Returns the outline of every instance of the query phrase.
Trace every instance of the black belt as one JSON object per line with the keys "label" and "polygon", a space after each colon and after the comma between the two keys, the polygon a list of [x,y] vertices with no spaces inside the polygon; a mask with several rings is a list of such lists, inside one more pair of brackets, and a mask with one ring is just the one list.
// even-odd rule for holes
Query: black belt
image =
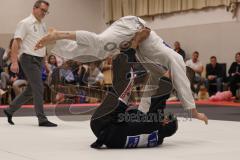
{"label": "black belt", "polygon": [[35,58],[41,60],[44,58],[42,57],[36,56],[25,53],[23,53],[22,56],[34,57]]}

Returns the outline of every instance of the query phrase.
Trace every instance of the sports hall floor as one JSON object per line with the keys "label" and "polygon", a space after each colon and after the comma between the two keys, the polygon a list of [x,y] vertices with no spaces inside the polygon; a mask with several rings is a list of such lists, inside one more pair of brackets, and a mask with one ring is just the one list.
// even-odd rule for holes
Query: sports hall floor
{"label": "sports hall floor", "polygon": [[240,155],[240,103],[236,103],[222,102],[214,103],[206,101],[197,102],[199,111],[206,113],[210,119],[208,126],[199,121],[187,117],[188,114],[183,110],[178,102],[174,102],[168,103],[166,112],[173,112],[179,116],[179,129],[174,136],[165,139],[163,145],[156,148],[138,149],[113,149],[104,149],[98,150],[92,149],[88,146],[96,140],[89,126],[89,119],[98,104],[90,104],[84,105],[80,104],[68,105],[45,105],[46,113],[51,121],[56,122],[59,126],[56,128],[41,128],[37,126],[37,120],[34,115],[33,106],[29,105],[25,106],[18,112],[14,118],[15,126],[8,125],[2,111],[7,106],[0,106],[0,160],[71,160],[75,159],[84,160],[97,160],[101,159],[106,160],[126,160],[130,159],[137,160],[155,159],[178,160],[207,160],[214,159],[218,160],[235,159],[239,159]]}

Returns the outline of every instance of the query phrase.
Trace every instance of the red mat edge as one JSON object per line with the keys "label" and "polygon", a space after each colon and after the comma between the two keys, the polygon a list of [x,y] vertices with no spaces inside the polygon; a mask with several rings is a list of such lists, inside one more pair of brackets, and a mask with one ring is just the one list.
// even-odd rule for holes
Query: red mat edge
{"label": "red mat edge", "polygon": [[[198,105],[211,105],[215,107],[240,107],[240,103],[225,101],[221,101],[217,102],[206,100],[198,100],[200,101],[196,101],[194,102]],[[167,104],[182,104],[178,101],[173,101],[175,102],[167,102]]]}
{"label": "red mat edge", "polygon": [[[199,105],[211,105],[215,107],[240,107],[240,103],[231,102],[223,101],[225,102],[220,101],[222,102],[215,102],[204,100],[200,101],[196,101],[196,104]],[[98,103],[92,103],[94,104],[71,104],[71,107],[93,107],[101,105]],[[46,104],[45,103],[44,108],[49,108],[62,107],[66,107],[67,104]],[[167,102],[167,104],[180,104],[180,102],[179,101],[176,101],[172,102]],[[23,105],[22,108],[33,108],[33,105]],[[0,105],[0,109],[3,109],[8,107],[8,105]]]}

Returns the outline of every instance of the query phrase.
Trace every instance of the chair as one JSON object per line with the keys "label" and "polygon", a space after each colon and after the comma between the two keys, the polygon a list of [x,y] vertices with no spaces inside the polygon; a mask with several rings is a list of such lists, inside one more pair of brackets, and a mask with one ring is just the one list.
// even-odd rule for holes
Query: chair
{"label": "chair", "polygon": [[103,83],[104,87],[104,88],[106,91],[110,91],[112,87],[112,70],[111,69],[103,71],[104,77]]}

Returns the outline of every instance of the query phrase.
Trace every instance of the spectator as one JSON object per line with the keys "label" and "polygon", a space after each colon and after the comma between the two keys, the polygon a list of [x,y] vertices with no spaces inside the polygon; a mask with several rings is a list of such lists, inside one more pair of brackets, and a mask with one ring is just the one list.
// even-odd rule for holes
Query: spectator
{"label": "spectator", "polygon": [[64,63],[62,67],[61,67],[59,71],[60,77],[60,78],[63,83],[72,84],[76,81],[75,80],[73,73],[71,69],[71,65],[70,63],[72,62],[68,61]]}
{"label": "spectator", "polygon": [[[3,95],[7,92],[1,89],[0,89],[0,98],[2,98]],[[1,102],[0,103],[1,104]],[[0,100],[1,101],[1,100]]]}
{"label": "spectator", "polygon": [[48,73],[52,73],[53,70],[58,67],[58,65],[57,60],[55,55],[49,55],[47,62],[46,67]]}
{"label": "spectator", "polygon": [[201,85],[203,80],[202,81],[201,75],[203,71],[203,67],[204,68],[202,63],[200,62],[198,58],[199,58],[199,52],[195,51],[194,51],[192,55],[192,58],[190,60],[186,61],[186,66],[190,67],[195,72],[194,83],[194,84],[198,85],[194,88],[197,88],[193,91],[197,94],[199,90],[200,86]]}
{"label": "spectator", "polygon": [[9,72],[9,74],[5,72],[2,72],[1,75],[1,85],[2,89],[6,91],[8,83],[9,84],[11,84],[15,94],[15,96],[19,95],[21,93],[21,89],[23,85],[24,86],[27,85],[27,81],[25,79],[24,74],[19,64],[19,71],[18,73],[14,73],[10,71],[10,68],[12,64],[9,64],[8,68]]}
{"label": "spectator", "polygon": [[54,69],[58,67],[57,59],[55,55],[49,55],[48,58],[47,62],[45,64],[45,68],[48,75],[48,79],[47,83],[49,84],[51,81],[52,74]]}
{"label": "spectator", "polygon": [[2,72],[3,64],[3,56],[5,52],[5,49],[0,46],[0,74]]}
{"label": "spectator", "polygon": [[75,81],[78,79],[76,78],[78,74],[79,67],[81,63],[74,60],[69,60],[69,65],[72,72],[75,78]]}
{"label": "spectator", "polygon": [[7,88],[7,84],[11,84],[15,94],[15,96],[19,95],[21,92],[21,88],[23,85],[27,85],[27,80],[26,82],[24,74],[20,65],[19,66],[19,71],[18,73],[14,73],[10,70],[11,64],[10,57],[11,59],[11,47],[13,42],[13,38],[10,42],[8,51],[4,53],[6,53],[3,57],[4,63],[5,61],[4,65],[7,65],[8,69],[7,67],[8,74],[7,72],[2,72],[1,75],[1,88],[4,90],[8,89]]}
{"label": "spectator", "polygon": [[46,81],[48,78],[48,74],[46,65],[43,65],[42,68],[42,80],[45,84],[46,82]]}
{"label": "spectator", "polygon": [[236,52],[235,59],[237,61],[232,63],[228,72],[229,74],[229,83],[230,89],[234,97],[235,95],[236,97],[236,91],[238,87],[237,84],[240,83],[240,52],[238,52],[237,54]]}
{"label": "spectator", "polygon": [[222,91],[222,87],[223,75],[224,77],[222,70],[222,66],[218,63],[217,62],[217,58],[214,56],[213,55],[210,59],[210,64],[207,64],[206,67],[206,82],[205,80],[206,88],[207,88],[210,95],[210,96],[216,93],[210,89],[209,86],[210,85],[213,83],[216,83],[217,85],[217,91]]}
{"label": "spectator", "polygon": [[89,85],[98,84],[102,85],[103,84],[104,76],[97,64],[93,62],[94,63],[90,63],[89,68],[89,74],[88,81]]}
{"label": "spectator", "polygon": [[78,102],[81,103],[86,103],[89,99],[89,97],[87,97],[87,92],[88,94],[90,93],[86,91],[86,86],[88,86],[88,76],[89,78],[88,66],[85,64],[83,64],[79,62],[78,64],[78,68],[75,76],[76,81],[79,86],[81,86],[78,91],[78,98],[79,96]]}
{"label": "spectator", "polygon": [[174,50],[182,56],[184,61],[186,60],[186,56],[185,52],[181,47],[180,42],[176,41],[174,44]]}
{"label": "spectator", "polygon": [[11,47],[13,42],[13,39],[10,40],[12,41],[10,41],[8,50],[6,50],[2,56],[1,72],[1,78],[0,82],[2,91],[0,92],[5,93],[6,93],[7,85],[8,80],[9,82],[9,71],[8,67],[11,63],[10,58]]}
{"label": "spectator", "polygon": [[88,76],[89,75],[88,70],[88,66],[80,63],[79,66],[79,68],[78,68],[76,77],[77,81],[80,86],[87,86]]}

